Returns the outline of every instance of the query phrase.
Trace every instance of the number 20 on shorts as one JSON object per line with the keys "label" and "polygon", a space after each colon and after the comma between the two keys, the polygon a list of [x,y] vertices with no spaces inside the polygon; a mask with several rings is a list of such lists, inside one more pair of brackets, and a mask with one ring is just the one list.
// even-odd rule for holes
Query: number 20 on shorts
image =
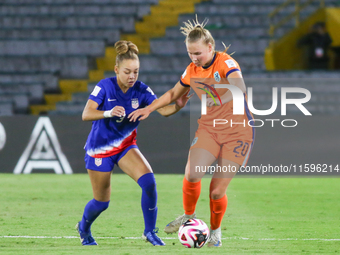
{"label": "number 20 on shorts", "polygon": [[249,147],[249,143],[241,141],[242,140],[238,140],[237,142],[239,145],[235,147],[233,151],[236,155],[237,156],[245,156],[247,154]]}

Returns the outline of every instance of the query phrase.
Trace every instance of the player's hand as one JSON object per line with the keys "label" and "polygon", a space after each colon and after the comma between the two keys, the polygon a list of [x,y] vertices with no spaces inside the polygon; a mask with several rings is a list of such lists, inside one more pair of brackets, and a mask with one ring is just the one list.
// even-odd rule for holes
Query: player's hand
{"label": "player's hand", "polygon": [[[219,100],[214,99],[216,100],[214,101],[212,98],[207,98],[206,103],[207,107],[210,107],[218,105],[218,106],[221,105]],[[216,101],[216,105],[215,102],[215,101]]]}
{"label": "player's hand", "polygon": [[190,90],[189,89],[186,93],[175,101],[176,105],[180,108],[182,108],[186,105],[190,98],[194,95],[193,93],[189,95]]}
{"label": "player's hand", "polygon": [[126,115],[124,107],[120,106],[115,106],[111,111],[111,115],[113,116],[122,117]]}
{"label": "player's hand", "polygon": [[138,119],[139,121],[142,120],[146,119],[149,116],[151,112],[150,110],[146,108],[141,108],[143,109],[139,109],[129,114],[128,118],[130,119],[130,122],[136,122]]}

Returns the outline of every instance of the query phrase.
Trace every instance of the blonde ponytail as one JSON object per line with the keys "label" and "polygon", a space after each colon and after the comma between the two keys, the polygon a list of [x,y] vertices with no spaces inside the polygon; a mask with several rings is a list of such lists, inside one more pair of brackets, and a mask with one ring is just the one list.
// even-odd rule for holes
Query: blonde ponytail
{"label": "blonde ponytail", "polygon": [[202,39],[207,46],[210,42],[213,46],[213,50],[215,50],[215,41],[211,34],[208,30],[204,28],[208,22],[208,19],[205,19],[201,24],[198,20],[197,15],[196,13],[196,20],[184,22],[185,26],[180,28],[182,35],[183,33],[186,37],[185,42],[188,43],[195,42],[201,39]]}

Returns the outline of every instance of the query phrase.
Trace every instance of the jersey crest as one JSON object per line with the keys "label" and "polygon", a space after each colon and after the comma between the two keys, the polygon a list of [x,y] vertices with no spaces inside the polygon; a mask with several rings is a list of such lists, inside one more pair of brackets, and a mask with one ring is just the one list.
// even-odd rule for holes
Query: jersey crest
{"label": "jersey crest", "polygon": [[139,103],[138,98],[135,98],[131,99],[131,105],[133,109],[137,109],[139,107]]}
{"label": "jersey crest", "polygon": [[216,82],[220,82],[221,78],[219,73],[217,70],[214,74],[214,77]]}

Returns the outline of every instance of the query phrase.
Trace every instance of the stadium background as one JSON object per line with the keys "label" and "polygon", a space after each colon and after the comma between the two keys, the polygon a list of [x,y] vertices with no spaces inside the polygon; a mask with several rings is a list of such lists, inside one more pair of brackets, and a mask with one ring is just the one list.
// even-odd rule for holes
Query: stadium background
{"label": "stadium background", "polygon": [[[127,0],[74,0],[70,1],[28,0],[5,1],[0,4],[0,115],[1,129],[0,172],[12,172],[27,146],[35,124],[40,116],[47,116],[52,122],[59,143],[74,172],[85,172],[83,165],[83,146],[92,123],[81,122],[81,114],[89,94],[97,82],[105,77],[114,76],[115,51],[112,45],[119,39],[131,40],[139,46],[141,67],[139,79],[149,85],[158,96],[173,86],[190,62],[183,42],[184,38],[179,29],[182,23],[198,15],[198,20],[209,19],[207,27],[215,37],[217,50],[223,50],[222,41],[231,47],[229,52],[235,51],[234,58],[240,63],[247,87],[253,87],[255,109],[268,109],[271,105],[271,87],[302,87],[308,89],[313,96],[306,106],[313,116],[303,116],[296,107],[289,107],[287,116],[280,116],[279,108],[271,118],[286,119],[297,119],[299,123],[296,128],[284,128],[278,123],[273,129],[269,124],[257,129],[256,143],[249,164],[253,165],[268,164],[293,164],[316,163],[337,164],[337,131],[340,101],[339,70],[336,70],[338,58],[334,52],[330,50],[331,61],[329,71],[305,71],[306,63],[303,49],[296,48],[296,42],[315,21],[324,21],[333,39],[332,48],[339,49],[340,39],[337,32],[339,28],[339,1],[334,0],[318,1],[292,1],[270,0],[262,1],[214,0],[210,1],[190,0],[185,2],[174,0]],[[179,113],[166,119],[155,114],[139,127],[139,145],[157,173],[182,173],[195,124],[189,122],[190,107],[188,106]],[[42,127],[28,157],[36,150],[41,150],[39,155],[25,160],[53,160],[59,157],[49,133],[42,138]],[[31,172],[52,172],[49,168],[39,167]],[[280,19],[294,15],[280,26]],[[37,147],[38,138],[44,139]],[[263,115],[254,118],[265,119]]]}
{"label": "stadium background", "polygon": [[[183,171],[196,122],[192,120],[197,111],[195,98],[179,113],[166,119],[155,113],[138,127],[138,145],[152,166],[157,179],[160,236],[166,243],[166,247],[154,247],[139,240],[143,227],[140,206],[140,189],[128,176],[117,174],[112,179],[112,195],[110,208],[98,218],[92,230],[99,243],[99,247],[81,247],[74,225],[79,220],[85,204],[92,196],[90,181],[86,174],[62,175],[50,174],[14,175],[13,172],[51,173],[60,172],[85,173],[83,147],[92,123],[81,121],[81,113],[91,90],[101,78],[113,76],[115,53],[112,46],[118,39],[128,39],[137,44],[140,50],[141,69],[139,78],[160,95],[175,84],[190,61],[179,28],[183,21],[194,19],[197,12],[199,20],[209,19],[208,27],[216,40],[217,51],[223,49],[221,41],[231,46],[229,51],[240,64],[246,84],[254,89],[254,106],[258,109],[269,109],[271,105],[271,88],[300,87],[310,90],[312,98],[305,106],[314,115],[305,117],[296,107],[288,107],[287,116],[280,116],[280,105],[277,112],[269,117],[275,119],[297,119],[298,127],[284,128],[277,122],[273,129],[268,123],[257,129],[256,142],[248,165],[326,164],[334,167],[339,164],[339,131],[340,95],[338,61],[334,51],[330,51],[331,61],[329,71],[307,71],[303,50],[295,47],[297,41],[315,21],[325,21],[333,40],[335,51],[339,46],[339,0],[314,1],[254,0],[72,0],[1,0],[0,7],[0,173],[0,254],[7,254],[201,254],[278,253],[296,254],[339,253],[339,206],[340,193],[338,173],[333,172],[331,178],[291,178],[275,178],[283,175],[263,175],[271,178],[241,178],[240,172],[228,188],[228,209],[223,220],[222,236],[223,246],[219,249],[184,250],[174,236],[166,236],[160,229],[182,212],[181,193]],[[209,223],[209,178],[203,178],[202,191],[197,207],[200,218]],[[289,17],[293,13],[292,17],[283,25],[275,29],[281,18]],[[275,9],[285,3],[286,7],[279,8],[277,16]],[[304,177],[316,176],[307,172]],[[254,116],[260,120],[267,117]]]}

